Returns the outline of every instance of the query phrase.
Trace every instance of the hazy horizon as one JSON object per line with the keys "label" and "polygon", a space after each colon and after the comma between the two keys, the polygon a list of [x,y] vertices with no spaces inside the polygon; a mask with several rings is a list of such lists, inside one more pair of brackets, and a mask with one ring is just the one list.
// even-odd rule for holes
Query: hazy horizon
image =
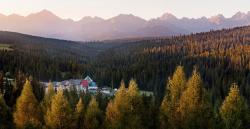
{"label": "hazy horizon", "polygon": [[174,0],[176,1],[164,0],[155,0],[152,4],[152,1],[146,0],[139,0],[135,1],[129,0],[122,0],[118,1],[112,0],[107,0],[104,2],[100,2],[96,0],[90,1],[83,1],[79,0],[67,1],[58,0],[50,1],[51,0],[36,1],[28,0],[24,3],[23,1],[15,0],[5,1],[0,2],[0,13],[6,15],[17,14],[22,16],[26,16],[32,13],[36,13],[42,10],[48,10],[52,12],[61,18],[66,19],[71,19],[77,21],[84,17],[88,16],[95,17],[95,16],[107,19],[111,18],[120,14],[132,14],[147,20],[158,17],[165,13],[170,13],[174,15],[178,18],[186,17],[191,18],[209,17],[217,15],[222,14],[226,17],[230,17],[239,12],[248,12],[249,8],[246,0],[231,1],[225,0],[218,1],[214,0],[206,1],[194,0],[186,1]]}
{"label": "hazy horizon", "polygon": [[195,17],[190,17],[186,16],[180,17],[176,16],[174,13],[168,12],[163,12],[160,14],[156,16],[152,17],[148,19],[145,18],[134,14],[132,13],[118,13],[118,14],[107,18],[100,16],[94,16],[88,15],[80,17],[78,18],[80,19],[75,19],[68,17],[63,17],[59,15],[58,15],[52,11],[48,9],[42,9],[35,12],[32,12],[28,14],[22,15],[24,14],[15,13],[7,14],[0,12],[1,15],[8,16],[16,15],[24,17],[26,17],[30,15],[35,14],[42,12],[45,12],[46,11],[51,13],[60,18],[65,20],[69,19],[75,21],[79,21],[83,18],[88,17],[97,18],[101,18],[105,20],[107,20],[115,17],[121,15],[132,15],[143,19],[148,21],[154,19],[161,17],[165,14],[170,14],[174,16],[179,19],[185,18],[192,19],[198,19],[203,17],[210,18],[214,17],[215,16],[221,15],[225,17],[226,18],[230,18],[234,16],[236,14],[240,12],[241,13],[242,13],[246,14],[250,12],[250,10],[248,11],[237,11],[231,15],[226,16],[226,15],[221,13],[215,14],[211,16],[207,16],[203,15],[205,16]]}

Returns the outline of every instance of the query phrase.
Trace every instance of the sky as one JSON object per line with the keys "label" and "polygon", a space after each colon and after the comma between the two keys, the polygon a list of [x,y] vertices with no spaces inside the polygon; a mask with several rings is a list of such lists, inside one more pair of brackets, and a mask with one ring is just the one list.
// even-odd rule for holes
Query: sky
{"label": "sky", "polygon": [[39,12],[44,9],[49,10],[58,16],[64,18],[70,18],[76,20],[78,20],[85,16],[96,16],[101,17],[106,19],[115,16],[119,14],[131,14],[147,19],[155,18],[160,16],[165,13],[169,13],[173,14],[179,18],[185,17],[194,18],[198,18],[204,16],[208,17],[213,16],[218,14],[222,14],[227,17],[230,17],[237,12],[246,12],[250,11],[250,0],[0,0],[0,13],[2,14],[9,15],[14,13],[25,16],[31,13]]}

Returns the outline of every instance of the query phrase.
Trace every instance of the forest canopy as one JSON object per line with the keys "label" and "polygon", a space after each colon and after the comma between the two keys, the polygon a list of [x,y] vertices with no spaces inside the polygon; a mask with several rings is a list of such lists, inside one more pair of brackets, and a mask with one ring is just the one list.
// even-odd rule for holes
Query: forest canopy
{"label": "forest canopy", "polygon": [[99,86],[112,86],[118,89],[121,79],[127,84],[131,78],[136,79],[140,90],[144,90],[153,91],[158,98],[162,100],[166,80],[178,65],[184,66],[184,70],[187,75],[191,75],[194,67],[199,71],[202,79],[206,80],[204,87],[211,92],[212,101],[215,105],[226,96],[231,84],[235,82],[239,85],[240,91],[249,103],[250,95],[250,26],[245,26],[232,29],[227,29],[194,34],[169,37],[141,38],[107,41],[77,42],[44,38],[8,32],[0,32],[0,42],[4,44],[8,44],[11,51],[7,50],[0,51],[0,70],[6,76],[14,78],[21,72],[26,76],[31,76],[40,81],[45,81],[54,80],[56,81],[73,78],[82,78],[83,76],[90,75],[96,80]]}

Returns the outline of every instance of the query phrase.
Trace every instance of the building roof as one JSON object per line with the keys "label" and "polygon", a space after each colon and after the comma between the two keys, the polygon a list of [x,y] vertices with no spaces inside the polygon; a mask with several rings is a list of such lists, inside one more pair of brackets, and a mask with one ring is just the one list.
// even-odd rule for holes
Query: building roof
{"label": "building roof", "polygon": [[87,80],[90,84],[90,82],[94,82],[93,81],[89,76],[85,77],[84,81],[85,80]]}

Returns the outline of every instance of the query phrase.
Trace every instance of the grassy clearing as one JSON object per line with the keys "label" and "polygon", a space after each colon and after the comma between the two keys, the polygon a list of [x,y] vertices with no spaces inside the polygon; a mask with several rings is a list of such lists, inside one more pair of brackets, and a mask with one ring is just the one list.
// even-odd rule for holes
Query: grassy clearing
{"label": "grassy clearing", "polygon": [[140,90],[140,94],[142,95],[149,96],[153,96],[154,94],[154,93],[150,91],[146,91]]}
{"label": "grassy clearing", "polygon": [[14,49],[12,49],[10,44],[4,44],[0,43],[0,50],[4,50],[11,51]]}

